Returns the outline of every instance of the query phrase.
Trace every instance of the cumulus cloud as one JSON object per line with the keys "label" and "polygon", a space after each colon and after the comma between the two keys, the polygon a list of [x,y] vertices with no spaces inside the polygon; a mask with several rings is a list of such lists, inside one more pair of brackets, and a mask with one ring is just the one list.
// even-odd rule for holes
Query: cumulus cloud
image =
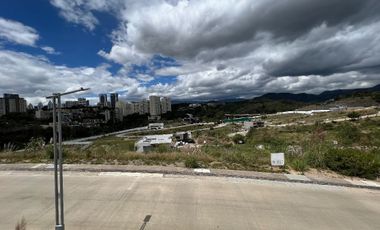
{"label": "cumulus cloud", "polygon": [[60,54],[61,53],[57,51],[52,47],[46,46],[42,46],[41,49],[45,51],[45,52],[49,54],[56,55]]}
{"label": "cumulus cloud", "polygon": [[36,43],[39,38],[39,36],[37,32],[34,28],[27,26],[19,22],[3,18],[0,17],[0,39],[4,39],[7,41],[18,44],[30,46],[35,46]]}
{"label": "cumulus cloud", "polygon": [[177,98],[198,98],[211,99],[223,97],[250,97],[269,92],[309,92],[313,93],[340,88],[368,87],[380,83],[378,68],[380,64],[380,2],[376,0],[282,0],[242,0],[238,1],[228,0],[182,0],[174,1],[156,0],[150,1],[140,0],[86,1],[50,0],[58,8],[65,19],[71,22],[82,25],[91,30],[101,23],[95,16],[94,12],[111,12],[119,21],[119,25],[110,36],[113,44],[111,50],[100,50],[98,54],[108,60],[121,64],[126,70],[131,64],[147,64],[155,54],[173,58],[178,62],[179,66],[162,67],[153,69],[156,75],[169,76],[177,76],[174,83],[161,83],[147,87],[141,85],[130,92],[134,95],[141,93],[163,92]]}
{"label": "cumulus cloud", "polygon": [[81,25],[90,30],[94,30],[97,25],[99,24],[99,20],[95,17],[94,12],[108,12],[117,13],[117,11],[121,9],[119,8],[124,6],[125,1],[121,0],[50,0],[51,4],[60,10],[60,14],[63,18],[72,23]]}
{"label": "cumulus cloud", "polygon": [[138,90],[140,84],[138,80],[121,75],[113,75],[108,70],[109,65],[101,65],[97,67],[84,67],[72,68],[65,66],[54,65],[45,59],[24,53],[2,50],[0,50],[0,83],[0,92],[18,93],[27,98],[29,102],[36,103],[43,99],[46,96],[50,95],[55,92],[63,92],[76,89],[82,87],[88,87],[92,90],[86,93],[96,95],[100,93],[114,91],[125,92],[123,96],[129,96],[129,91],[134,92],[133,97],[141,97],[145,91]]}

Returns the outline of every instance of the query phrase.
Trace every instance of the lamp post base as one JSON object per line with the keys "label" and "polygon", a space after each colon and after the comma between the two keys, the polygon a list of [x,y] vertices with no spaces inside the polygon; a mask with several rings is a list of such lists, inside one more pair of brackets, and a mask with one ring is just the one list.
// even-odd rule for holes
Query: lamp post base
{"label": "lamp post base", "polygon": [[64,225],[56,225],[55,228],[55,230],[64,230]]}

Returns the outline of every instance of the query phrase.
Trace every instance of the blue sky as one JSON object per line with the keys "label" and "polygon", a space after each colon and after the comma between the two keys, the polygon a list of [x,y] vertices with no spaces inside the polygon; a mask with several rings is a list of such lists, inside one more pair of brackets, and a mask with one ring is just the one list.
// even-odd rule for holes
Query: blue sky
{"label": "blue sky", "polygon": [[380,83],[378,68],[380,60],[380,38],[379,1],[369,0],[358,1],[354,0],[296,0],[284,1],[272,0],[242,1],[222,0],[37,0],[30,1],[16,0],[3,0],[0,4],[0,83],[0,93],[18,93],[32,103],[46,102],[45,96],[55,92],[62,92],[80,87],[88,87],[92,90],[81,95],[89,98],[95,104],[99,93],[119,92],[122,99],[128,101],[139,100],[153,94],[171,97],[175,100],[209,100],[231,98],[250,98],[271,92],[318,93],[328,90],[350,88],[370,87]]}
{"label": "blue sky", "polygon": [[[59,16],[59,10],[53,6],[46,0],[21,1],[7,0],[2,0],[0,10],[0,15],[4,18],[20,22],[37,30],[41,37],[37,43],[43,45],[53,47],[61,55],[49,55],[49,59],[53,62],[59,65],[66,65],[71,67],[90,66],[95,66],[104,62],[103,58],[96,54],[101,49],[109,50],[113,45],[109,38],[109,34],[117,27],[117,20],[111,15],[104,13],[98,13],[98,17],[102,19],[102,27],[98,27],[93,31],[89,31],[82,27],[68,22]],[[26,46],[22,46],[15,44],[7,44],[10,49],[30,53],[34,55],[47,55],[44,51],[40,49]]]}

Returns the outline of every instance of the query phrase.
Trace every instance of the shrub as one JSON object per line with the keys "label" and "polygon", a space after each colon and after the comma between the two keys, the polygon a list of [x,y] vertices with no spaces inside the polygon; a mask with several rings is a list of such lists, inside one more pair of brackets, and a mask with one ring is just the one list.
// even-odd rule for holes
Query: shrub
{"label": "shrub", "polygon": [[338,127],[338,136],[341,142],[346,145],[351,145],[356,142],[360,139],[360,130],[355,126],[348,123],[343,123],[342,125]]}
{"label": "shrub", "polygon": [[353,149],[330,149],[327,153],[325,157],[325,163],[327,167],[344,175],[351,176],[355,176],[362,177],[370,179],[376,178],[379,174],[380,170],[380,163],[378,159],[375,154],[371,153],[363,152],[359,150]]}
{"label": "shrub", "polygon": [[235,144],[242,144],[244,143],[244,139],[245,139],[243,135],[239,134],[235,134],[237,135],[234,135],[232,139]]}
{"label": "shrub", "polygon": [[319,148],[316,149],[318,150],[311,150],[306,153],[305,158],[306,161],[308,165],[312,166],[310,167],[321,168],[325,168],[325,154],[323,151],[319,151]]}
{"label": "shrub", "polygon": [[200,166],[195,157],[191,156],[192,157],[187,158],[184,163],[185,163],[185,167],[190,168],[199,168]]}
{"label": "shrub", "polygon": [[303,159],[296,159],[291,162],[291,164],[292,168],[297,171],[304,173],[306,170],[307,172],[308,166],[305,160]]}
{"label": "shrub", "polygon": [[42,139],[44,138],[38,137],[36,138],[32,137],[25,147],[25,150],[29,152],[34,152],[40,150],[44,147],[45,143],[46,142]]}
{"label": "shrub", "polygon": [[8,144],[4,144],[3,149],[4,152],[12,152],[16,150],[17,146],[14,144],[10,142],[6,143]]}
{"label": "shrub", "polygon": [[[54,146],[52,145],[48,145],[45,149],[46,155],[48,159],[54,159]],[[65,158],[67,154],[66,153],[65,149],[63,148],[62,147],[62,152],[63,158]],[[58,156],[58,152],[57,150],[57,154]]]}
{"label": "shrub", "polygon": [[170,147],[164,144],[162,144],[158,145],[155,149],[158,153],[163,153],[170,152],[171,148],[170,150]]}
{"label": "shrub", "polygon": [[360,118],[360,114],[357,112],[351,112],[347,114],[348,115],[346,116],[352,120],[358,120],[356,119]]}

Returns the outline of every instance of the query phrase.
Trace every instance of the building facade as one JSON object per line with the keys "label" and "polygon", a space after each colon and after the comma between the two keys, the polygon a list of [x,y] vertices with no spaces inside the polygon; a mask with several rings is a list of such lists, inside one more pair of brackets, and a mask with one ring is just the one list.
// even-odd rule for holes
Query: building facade
{"label": "building facade", "polygon": [[101,106],[107,107],[107,94],[100,94],[99,97],[99,101],[98,105]]}
{"label": "building facade", "polygon": [[172,108],[171,110],[171,99],[168,97],[163,97],[159,100],[161,100],[161,113],[164,114],[168,112],[171,112]]}
{"label": "building facade", "polygon": [[89,106],[89,100],[86,100],[86,98],[78,98],[78,100],[76,101],[66,101],[65,104],[65,108],[80,107],[85,107]]}
{"label": "building facade", "polygon": [[126,105],[126,115],[134,114],[135,112],[134,111],[134,107],[133,103],[131,103],[127,102]]}
{"label": "building facade", "polygon": [[27,103],[25,99],[24,98],[20,98],[18,94],[4,94],[4,98],[0,98],[0,115],[5,115],[11,113],[25,113],[26,111]]}
{"label": "building facade", "polygon": [[149,97],[150,109],[150,115],[153,116],[157,116],[161,115],[161,104],[160,97],[158,96],[151,96]]}
{"label": "building facade", "polygon": [[0,98],[0,116],[1,116],[6,114],[5,105],[5,99],[4,98]]}
{"label": "building facade", "polygon": [[144,99],[140,102],[139,103],[139,114],[148,114],[150,111],[150,101],[145,99]]}
{"label": "building facade", "polygon": [[113,108],[115,108],[116,104],[116,103],[118,100],[118,93],[112,93],[110,94],[111,106]]}

